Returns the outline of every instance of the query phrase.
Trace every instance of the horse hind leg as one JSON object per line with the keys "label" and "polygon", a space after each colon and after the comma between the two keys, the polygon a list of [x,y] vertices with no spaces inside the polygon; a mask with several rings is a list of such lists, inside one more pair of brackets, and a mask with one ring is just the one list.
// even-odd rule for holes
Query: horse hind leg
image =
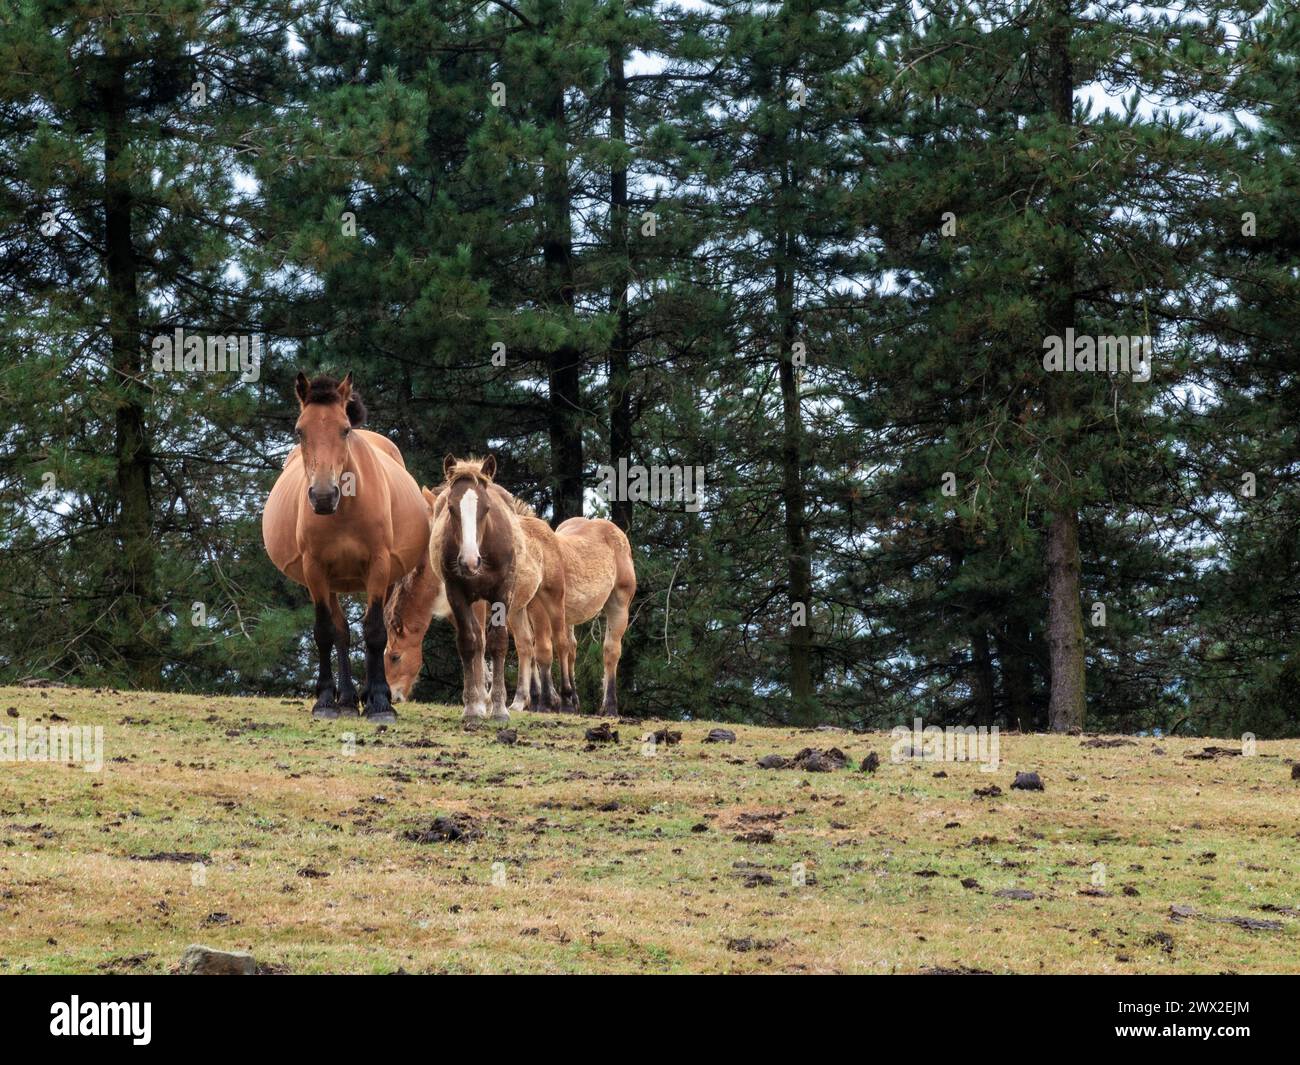
{"label": "horse hind leg", "polygon": [[628,626],[630,599],[621,595],[616,591],[605,606],[606,629],[603,646],[603,699],[601,713],[607,715],[618,715],[618,709],[616,685],[618,665],[621,655],[622,638]]}
{"label": "horse hind leg", "polygon": [[534,679],[536,686],[533,695],[534,709],[545,712],[559,710],[559,699],[552,680],[552,665],[555,654],[555,642],[557,635],[562,647],[564,641],[563,604],[554,604],[544,610],[540,623],[536,628],[536,636],[534,648]]}
{"label": "horse hind leg", "polygon": [[560,679],[560,713],[580,713],[580,703],[575,682],[575,677],[577,644],[575,631],[572,626],[563,626],[560,631],[560,656],[561,660]]}
{"label": "horse hind leg", "polygon": [[[518,672],[515,696],[506,715],[528,709],[530,701],[529,694],[535,678],[535,666],[532,653],[533,637],[531,624],[527,611],[515,611],[508,620],[510,632],[513,636],[518,660]],[[505,682],[503,677],[501,682],[503,687]]]}
{"label": "horse hind leg", "polygon": [[553,621],[551,608],[539,596],[534,598],[527,608],[528,622],[532,637],[531,646],[531,666],[526,689],[526,704],[519,708],[537,712],[546,712],[557,709],[551,679],[551,670],[553,658]]}
{"label": "horse hind leg", "polygon": [[350,636],[347,618],[342,608],[337,594],[332,593],[330,597],[330,610],[339,662],[339,675],[336,706],[341,715],[357,713],[358,699],[357,692],[352,676],[350,656]]}

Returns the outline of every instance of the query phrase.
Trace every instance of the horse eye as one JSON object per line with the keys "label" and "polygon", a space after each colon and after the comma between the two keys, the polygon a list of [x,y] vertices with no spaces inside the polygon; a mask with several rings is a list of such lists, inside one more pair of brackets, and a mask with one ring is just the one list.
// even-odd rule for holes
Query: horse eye
{"label": "horse eye", "polygon": [[350,428],[344,428],[341,432],[341,436],[345,438],[350,434]]}
{"label": "horse eye", "polygon": [[390,658],[393,663],[397,663],[402,657],[401,653],[395,653],[390,655]]}

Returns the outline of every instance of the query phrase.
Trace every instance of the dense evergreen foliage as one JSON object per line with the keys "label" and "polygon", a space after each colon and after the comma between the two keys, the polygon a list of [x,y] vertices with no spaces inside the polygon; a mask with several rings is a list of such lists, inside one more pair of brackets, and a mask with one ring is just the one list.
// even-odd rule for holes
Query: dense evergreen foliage
{"label": "dense evergreen foliage", "polygon": [[[259,508],[289,447],[297,370],[353,371],[377,429],[395,440],[421,484],[436,482],[445,453],[495,452],[504,484],[550,518],[605,514],[630,531],[640,583],[622,664],[625,713],[872,725],[904,721],[1277,734],[1300,732],[1300,494],[1300,17],[1290,3],[1194,1],[1173,10],[1106,0],[670,4],[643,0],[158,0],[148,3],[4,0],[0,15],[0,681],[35,676],[98,684],[295,693],[310,688],[308,597],[273,570],[260,545]],[[603,466],[703,471],[702,500],[603,498]],[[158,363],[183,338],[228,339],[261,361],[210,372]],[[433,626],[421,695],[455,700],[460,676],[448,627]],[[1051,337],[1130,353],[1125,369],[1050,369]],[[583,636],[578,680],[589,694],[600,674],[599,632]]]}

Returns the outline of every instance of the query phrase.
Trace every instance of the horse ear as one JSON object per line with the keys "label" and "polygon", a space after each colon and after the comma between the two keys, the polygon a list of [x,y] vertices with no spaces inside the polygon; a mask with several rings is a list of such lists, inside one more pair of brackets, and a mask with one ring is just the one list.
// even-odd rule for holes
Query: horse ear
{"label": "horse ear", "polygon": [[353,386],[352,373],[350,370],[338,385],[337,393],[341,402],[346,404],[351,396]]}
{"label": "horse ear", "polygon": [[308,394],[308,380],[305,375],[300,371],[297,375],[295,382],[295,391],[301,407],[306,405]]}
{"label": "horse ear", "polygon": [[421,490],[423,498],[425,499],[428,508],[432,513],[437,497],[437,495],[429,487],[423,487]]}
{"label": "horse ear", "polygon": [[497,464],[494,455],[488,454],[481,464],[481,471],[488,480],[493,480],[497,471]]}
{"label": "horse ear", "polygon": [[444,459],[443,467],[444,477],[449,478],[453,469],[456,464],[456,457],[448,452]]}

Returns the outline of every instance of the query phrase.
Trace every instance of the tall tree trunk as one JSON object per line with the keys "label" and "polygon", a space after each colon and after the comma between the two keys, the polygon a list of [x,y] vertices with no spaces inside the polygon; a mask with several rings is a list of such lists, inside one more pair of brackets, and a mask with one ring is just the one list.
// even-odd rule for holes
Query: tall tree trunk
{"label": "tall tree trunk", "polygon": [[1027,629],[1019,619],[1008,619],[1002,628],[994,631],[1001,673],[1003,692],[1006,702],[1006,718],[1008,727],[1017,727],[1024,731],[1033,731],[1036,725],[1036,716],[1033,701],[1033,689]]}
{"label": "tall tree trunk", "polygon": [[991,727],[994,722],[995,706],[994,677],[987,626],[980,622],[971,626],[972,663],[974,672],[973,689],[976,706],[978,724],[985,727]]}
{"label": "tall tree trunk", "polygon": [[136,256],[132,244],[132,198],[130,178],[121,159],[128,146],[127,59],[111,55],[106,66],[104,165],[105,268],[108,292],[108,324],[112,370],[119,396],[115,417],[116,531],[115,590],[129,637],[122,651],[135,686],[158,687],[161,677],[160,656],[153,628],[157,612],[152,534],[151,459],[146,431],[143,388],[144,352],[141,335]]}
{"label": "tall tree trunk", "polygon": [[[544,109],[555,141],[543,164],[543,256],[547,299],[550,306],[565,316],[565,329],[571,328],[575,294],[571,232],[571,197],[567,159],[567,137],[564,86],[557,73]],[[581,379],[581,352],[567,341],[548,353],[548,422],[552,459],[552,484],[553,516],[556,523],[583,514],[583,457]]]}
{"label": "tall tree trunk", "polygon": [[[628,170],[621,159],[611,169],[611,238],[617,260],[610,295],[610,310],[617,315],[617,324],[608,355],[609,401],[609,461],[616,469],[621,459],[632,462],[631,344],[629,294],[631,283],[628,223]],[[623,45],[617,42],[610,47],[609,72],[611,85],[610,138],[621,143],[626,141],[627,86]],[[636,714],[635,679],[637,662],[636,641],[624,641],[619,667],[620,699],[624,713]],[[611,503],[611,520],[626,532],[631,532],[633,508],[631,499],[615,498]]]}
{"label": "tall tree trunk", "polygon": [[[1047,530],[1048,638],[1051,676],[1049,726],[1055,733],[1083,727],[1085,716],[1085,673],[1077,506],[1071,499],[1072,472],[1064,467],[1074,450],[1068,441],[1061,441],[1051,517]],[[1074,76],[1070,55],[1072,0],[1055,0],[1048,40],[1051,107],[1058,126],[1063,127],[1062,143],[1072,148]],[[1048,325],[1061,338],[1076,324],[1075,267],[1073,250],[1064,245],[1051,268]],[[1066,425],[1071,414],[1070,383],[1064,370],[1047,378],[1047,413],[1057,427]],[[1074,228],[1073,192],[1067,187],[1057,191],[1058,224],[1068,232]]]}
{"label": "tall tree trunk", "polygon": [[[611,170],[611,202],[610,227],[616,263],[609,301],[611,312],[617,315],[617,324],[608,355],[609,397],[609,444],[610,464],[616,468],[621,458],[630,462],[632,441],[629,295],[630,273],[628,234],[628,175],[625,163],[619,160]],[[620,43],[610,47],[609,69],[611,86],[610,119],[610,138],[619,143],[625,142],[627,93],[623,48]],[[632,501],[625,499],[616,499],[611,502],[611,518],[624,532],[631,529]]]}
{"label": "tall tree trunk", "polygon": [[815,723],[819,715],[815,694],[811,659],[813,646],[812,577],[806,513],[806,493],[803,481],[804,430],[798,380],[792,349],[797,336],[794,306],[794,276],[791,268],[793,237],[783,232],[778,241],[778,261],[775,273],[775,300],[780,329],[779,376],[783,405],[781,462],[789,593],[792,610],[797,610],[802,603],[802,624],[790,624],[788,642],[791,690],[794,721],[803,724]]}

